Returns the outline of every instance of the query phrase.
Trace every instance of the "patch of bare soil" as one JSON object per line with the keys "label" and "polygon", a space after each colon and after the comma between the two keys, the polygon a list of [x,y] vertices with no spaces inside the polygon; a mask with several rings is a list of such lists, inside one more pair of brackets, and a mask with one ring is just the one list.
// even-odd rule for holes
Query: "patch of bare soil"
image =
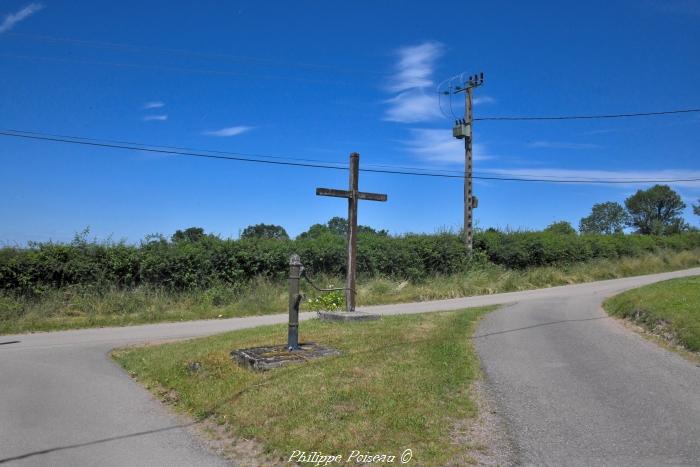
{"label": "patch of bare soil", "polygon": [[516,454],[509,434],[507,425],[503,417],[497,412],[495,401],[489,392],[483,379],[479,379],[472,384],[471,391],[471,396],[477,406],[478,416],[473,419],[460,420],[454,425],[451,435],[453,443],[464,446],[465,450],[456,456],[447,465],[453,466],[472,465],[495,466],[511,466],[516,465]]}
{"label": "patch of bare soil", "polygon": [[193,435],[197,436],[205,445],[222,457],[232,461],[233,465],[256,467],[269,466],[297,465],[295,464],[287,464],[282,460],[269,455],[265,453],[260,443],[254,440],[240,437],[235,435],[227,424],[219,424],[215,420],[208,418],[192,426]]}

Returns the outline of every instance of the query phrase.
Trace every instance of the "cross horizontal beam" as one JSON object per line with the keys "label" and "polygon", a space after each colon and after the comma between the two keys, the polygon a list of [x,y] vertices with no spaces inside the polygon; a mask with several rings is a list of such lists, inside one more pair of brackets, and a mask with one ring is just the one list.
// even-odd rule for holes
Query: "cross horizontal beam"
{"label": "cross horizontal beam", "polygon": [[[316,195],[323,196],[337,197],[351,199],[353,196],[351,191],[347,190],[343,190],[324,188],[316,188]],[[363,200],[367,200],[385,202],[388,198],[386,194],[371,193],[365,192],[357,192],[357,198]]]}

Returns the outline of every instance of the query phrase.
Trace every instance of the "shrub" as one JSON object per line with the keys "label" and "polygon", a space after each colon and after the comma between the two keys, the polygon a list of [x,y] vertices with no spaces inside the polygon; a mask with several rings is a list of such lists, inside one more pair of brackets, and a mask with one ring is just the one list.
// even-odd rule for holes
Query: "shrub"
{"label": "shrub", "polygon": [[335,291],[331,292],[328,292],[309,299],[306,304],[308,309],[311,311],[337,311],[343,309],[345,302],[345,298],[343,293],[339,291]]}

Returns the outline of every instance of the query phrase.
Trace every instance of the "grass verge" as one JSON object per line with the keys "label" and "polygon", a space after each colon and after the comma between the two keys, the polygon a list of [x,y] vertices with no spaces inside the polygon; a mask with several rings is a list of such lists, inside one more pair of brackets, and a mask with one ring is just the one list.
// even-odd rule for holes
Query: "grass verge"
{"label": "grass verge", "polygon": [[614,316],[628,319],[642,326],[651,333],[662,338],[671,344],[679,345],[692,352],[700,352],[700,276],[670,280],[628,291],[607,300],[604,304],[606,311]]}
{"label": "grass verge", "polygon": [[[19,298],[0,294],[0,334],[105,326],[117,326],[158,322],[239,317],[283,312],[287,306],[287,287],[285,283],[259,279],[237,290],[222,286],[196,291],[174,293],[156,289],[142,288],[131,290],[98,290],[74,288],[47,291],[38,299]],[[414,282],[378,277],[360,279],[358,290],[358,302],[361,306],[443,299],[524,290],[661,272],[700,266],[700,249],[678,252],[667,251],[636,257],[609,259],[565,265],[513,270],[490,264],[486,264],[460,274],[433,277],[419,282]],[[343,284],[340,278],[320,277],[315,280],[321,284]],[[311,300],[318,295],[314,290],[307,286],[305,292]],[[309,310],[308,304],[303,304],[302,309]]]}
{"label": "grass verge", "polygon": [[[478,318],[490,309],[481,308],[450,312],[390,317],[373,322],[340,325],[312,320],[303,324],[303,340],[321,343],[341,350],[342,355],[261,373],[245,370],[232,363],[228,353],[233,349],[282,342],[286,336],[285,326],[268,326],[179,343],[116,350],[112,355],[127,371],[160,397],[164,396],[178,409],[201,419],[214,420],[235,438],[253,439],[261,443],[266,454],[281,460],[287,460],[294,450],[343,455],[344,461],[352,451],[400,455],[406,449],[412,449],[414,462],[424,465],[443,465],[466,448],[451,441],[451,430],[456,422],[475,416],[476,408],[470,396],[470,385],[479,373],[478,359],[469,339]],[[200,370],[191,373],[187,366],[194,362],[200,363]]]}

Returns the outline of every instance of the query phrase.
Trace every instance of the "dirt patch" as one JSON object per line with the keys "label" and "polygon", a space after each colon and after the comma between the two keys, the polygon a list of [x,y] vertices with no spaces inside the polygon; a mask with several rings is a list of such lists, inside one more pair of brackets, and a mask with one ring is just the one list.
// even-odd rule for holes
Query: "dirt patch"
{"label": "dirt patch", "polygon": [[461,420],[454,424],[451,436],[454,443],[465,447],[464,451],[459,454],[447,464],[451,466],[470,465],[497,466],[512,466],[517,464],[515,450],[508,432],[508,428],[505,420],[497,410],[495,401],[482,378],[473,382],[471,389],[471,397],[477,406],[478,416],[472,419]]}
{"label": "dirt patch", "polygon": [[254,440],[240,437],[235,435],[227,423],[220,423],[210,418],[202,421],[190,427],[192,434],[198,438],[209,448],[225,459],[232,461],[233,465],[248,466],[254,467],[269,466],[297,465],[295,464],[287,464],[284,460],[269,455],[264,452],[262,444]]}

